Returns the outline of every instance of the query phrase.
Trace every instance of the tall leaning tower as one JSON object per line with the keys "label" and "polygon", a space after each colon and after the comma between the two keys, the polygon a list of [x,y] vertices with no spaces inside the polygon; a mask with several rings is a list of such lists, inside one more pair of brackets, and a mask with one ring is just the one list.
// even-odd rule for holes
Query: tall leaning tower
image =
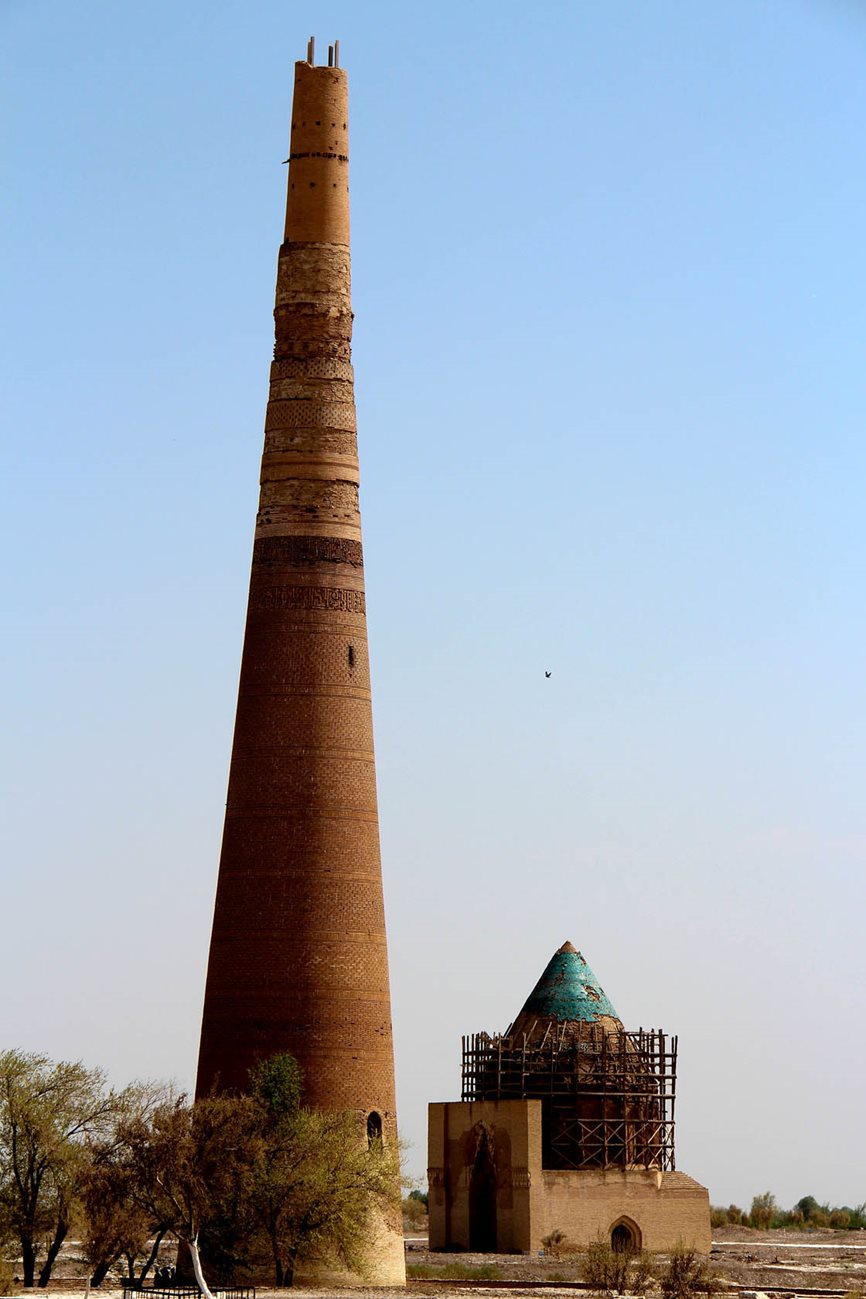
{"label": "tall leaning tower", "polygon": [[[328,66],[314,66],[311,41],[307,61],[296,63],[285,231],[277,269],[274,356],[266,417],[261,483],[222,848],[206,987],[196,1090],[246,1086],[250,1065],[277,1052],[291,1051],[303,1069],[305,1105],[357,1112],[370,1140],[395,1138],[396,1119],[389,983],[380,860],[358,483],[359,479],[351,349],[347,79],[332,53]],[[392,1284],[405,1282],[402,1235],[397,1224],[383,1224],[372,1280]]]}

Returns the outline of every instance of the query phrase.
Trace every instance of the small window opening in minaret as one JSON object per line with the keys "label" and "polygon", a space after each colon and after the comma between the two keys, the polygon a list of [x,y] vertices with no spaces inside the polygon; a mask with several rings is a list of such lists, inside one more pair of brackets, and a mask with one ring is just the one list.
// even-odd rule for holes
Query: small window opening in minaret
{"label": "small window opening in minaret", "polygon": [[367,1131],[368,1147],[372,1149],[375,1144],[381,1142],[383,1129],[381,1115],[375,1111],[371,1111],[367,1118]]}
{"label": "small window opening in minaret", "polygon": [[348,665],[351,670],[355,664],[355,654],[353,645],[349,643],[348,648]]}

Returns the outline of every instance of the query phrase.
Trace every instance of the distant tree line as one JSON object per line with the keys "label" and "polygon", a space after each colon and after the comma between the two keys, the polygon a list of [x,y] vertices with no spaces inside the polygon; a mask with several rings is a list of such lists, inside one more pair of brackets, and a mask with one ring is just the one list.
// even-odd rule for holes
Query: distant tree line
{"label": "distant tree line", "polygon": [[416,1188],[411,1190],[402,1202],[403,1226],[412,1230],[418,1230],[427,1224],[429,1194]]}
{"label": "distant tree line", "polygon": [[101,1070],[13,1050],[0,1053],[0,1253],[20,1257],[23,1285],[47,1287],[59,1253],[71,1232],[79,1242],[95,1287],[115,1268],[131,1281],[142,1281],[154,1270],[162,1242],[172,1240],[187,1248],[199,1287],[209,1295],[204,1270],[213,1282],[226,1283],[269,1268],[278,1286],[291,1285],[297,1263],[323,1254],[362,1274],[381,1213],[399,1218],[399,1159],[397,1150],[380,1139],[368,1139],[356,1114],[323,1113],[301,1106],[301,1070],[291,1055],[276,1056],[253,1069],[246,1094],[219,1094],[194,1102],[164,1084],[138,1083],[121,1090],[110,1089]]}
{"label": "distant tree line", "polygon": [[716,1227],[726,1225],[739,1225],[765,1230],[780,1228],[799,1230],[831,1229],[844,1231],[866,1229],[866,1201],[852,1208],[846,1205],[831,1207],[829,1203],[820,1204],[812,1195],[803,1196],[790,1210],[781,1208],[771,1192],[754,1196],[748,1212],[733,1204],[727,1207],[712,1206],[712,1225]]}

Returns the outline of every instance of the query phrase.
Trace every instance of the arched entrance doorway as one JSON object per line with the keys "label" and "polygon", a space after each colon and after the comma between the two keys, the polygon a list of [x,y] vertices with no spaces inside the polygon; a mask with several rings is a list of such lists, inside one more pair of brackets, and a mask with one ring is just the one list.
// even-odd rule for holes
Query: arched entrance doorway
{"label": "arched entrance doorway", "polygon": [[470,1175],[469,1190],[469,1248],[477,1252],[497,1252],[496,1175],[491,1136],[488,1128],[482,1124],[479,1131],[477,1148]]}
{"label": "arched entrance doorway", "polygon": [[623,1217],[613,1223],[610,1234],[611,1249],[618,1252],[637,1251],[641,1250],[641,1234],[637,1225],[630,1219]]}

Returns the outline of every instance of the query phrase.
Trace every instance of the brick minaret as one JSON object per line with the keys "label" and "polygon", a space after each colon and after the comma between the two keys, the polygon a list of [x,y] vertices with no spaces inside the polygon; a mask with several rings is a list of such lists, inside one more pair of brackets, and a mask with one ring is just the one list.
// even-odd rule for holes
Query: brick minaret
{"label": "brick minaret", "polygon": [[[259,1058],[290,1050],[303,1069],[305,1105],[358,1112],[371,1134],[397,1131],[388,969],[380,862],[358,485],[359,481],[351,351],[347,80],[342,68],[313,66],[311,45],[308,61],[296,63],[285,232],[277,270],[274,358],[266,417],[261,483],[222,850],[206,986],[197,1088],[245,1087],[249,1067]],[[385,1230],[373,1281],[404,1281],[402,1239]]]}

